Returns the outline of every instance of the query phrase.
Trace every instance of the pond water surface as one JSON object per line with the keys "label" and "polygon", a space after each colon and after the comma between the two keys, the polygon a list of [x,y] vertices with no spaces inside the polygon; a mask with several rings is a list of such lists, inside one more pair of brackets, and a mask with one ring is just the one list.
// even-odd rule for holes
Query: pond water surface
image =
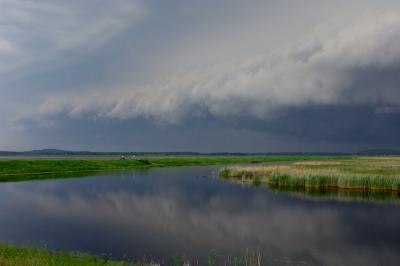
{"label": "pond water surface", "polygon": [[41,246],[46,245],[49,249],[82,251],[94,254],[107,254],[118,259],[125,257],[138,261],[146,257],[167,264],[175,258],[187,257],[203,266],[210,257],[222,261],[228,257],[242,257],[248,252],[260,252],[265,263],[272,265],[397,265],[400,260],[400,206],[393,204],[380,204],[356,201],[339,201],[331,200],[317,201],[270,191],[266,188],[245,187],[216,178],[217,167],[182,167],[142,170],[83,178],[25,182],[0,184],[0,241]]}

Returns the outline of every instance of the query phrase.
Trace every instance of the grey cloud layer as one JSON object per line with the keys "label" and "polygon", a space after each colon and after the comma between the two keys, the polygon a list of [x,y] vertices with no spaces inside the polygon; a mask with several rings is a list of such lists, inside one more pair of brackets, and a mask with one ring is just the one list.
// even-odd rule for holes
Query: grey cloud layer
{"label": "grey cloud layer", "polygon": [[44,62],[59,59],[60,53],[81,53],[100,45],[131,22],[140,18],[144,15],[145,11],[144,7],[139,1],[119,0],[108,3],[96,0],[84,1],[42,1],[0,0],[0,74],[8,73],[24,67],[37,67]]}
{"label": "grey cloud layer", "polygon": [[[390,112],[397,111],[400,105],[400,94],[397,88],[397,83],[391,83],[382,75],[396,68],[400,62],[400,13],[392,12],[373,12],[358,18],[344,28],[337,30],[332,34],[322,27],[306,35],[302,40],[294,41],[270,53],[244,61],[226,63],[197,69],[142,87],[126,84],[114,89],[88,88],[78,96],[65,92],[48,95],[36,111],[35,116],[50,115],[60,113],[67,113],[73,116],[90,115],[112,118],[134,118],[139,116],[150,117],[166,122],[176,122],[189,116],[212,115],[218,117],[245,115],[258,118],[269,118],[282,108],[321,105],[371,105],[379,112]],[[377,74],[376,87],[363,89],[359,82],[370,74],[371,70]]]}
{"label": "grey cloud layer", "polygon": [[[110,140],[106,149],[124,149],[136,131],[150,137],[139,144],[133,142],[125,149],[158,149],[151,144],[160,132],[169,132],[168,149],[204,149],[197,142],[181,141],[189,136],[214,136],[211,145],[216,150],[253,150],[256,146],[258,151],[301,150],[305,147],[315,150],[329,150],[333,147],[343,150],[398,146],[400,98],[398,86],[400,80],[400,3],[390,0],[317,1],[312,0],[296,1],[254,0],[246,2],[225,0],[196,2],[173,0],[167,2],[159,0],[77,1],[22,1],[0,0],[0,148],[5,149],[57,146],[71,136],[70,148],[102,149],[104,141],[99,139],[88,147],[87,136],[103,132],[102,138]],[[234,135],[237,140],[246,139],[237,146],[227,142],[224,134]],[[257,141],[249,140],[251,135],[257,135]],[[122,130],[125,136],[119,137]]]}

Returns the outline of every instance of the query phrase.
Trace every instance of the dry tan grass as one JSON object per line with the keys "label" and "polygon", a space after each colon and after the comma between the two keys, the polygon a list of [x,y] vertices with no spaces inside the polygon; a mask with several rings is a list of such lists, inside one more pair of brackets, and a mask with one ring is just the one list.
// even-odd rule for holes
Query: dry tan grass
{"label": "dry tan grass", "polygon": [[390,190],[395,191],[400,190],[400,157],[361,157],[341,160],[312,161],[300,162],[284,165],[235,166],[230,168],[226,171],[228,176],[246,182],[256,179],[260,182],[275,185],[288,186],[324,188],[330,187],[335,188],[373,190]]}

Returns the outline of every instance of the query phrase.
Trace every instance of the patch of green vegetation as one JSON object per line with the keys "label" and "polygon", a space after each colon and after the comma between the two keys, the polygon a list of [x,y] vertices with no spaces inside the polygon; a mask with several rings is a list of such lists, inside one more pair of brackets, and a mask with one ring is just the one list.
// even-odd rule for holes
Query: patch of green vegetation
{"label": "patch of green vegetation", "polygon": [[6,244],[0,244],[0,265],[5,266],[69,266],[73,265],[90,266],[143,266],[146,264],[123,262],[110,260],[101,257],[88,255],[88,254],[72,252],[53,252],[43,248],[23,247],[17,247]]}
{"label": "patch of green vegetation", "polygon": [[298,162],[292,164],[282,165],[252,166],[239,166],[223,169],[220,174],[225,178],[229,178],[247,182],[266,183],[270,188],[281,189],[291,188],[298,191],[317,190],[355,190],[367,192],[373,191],[384,192],[400,192],[400,157],[352,157],[339,160],[316,161]]}
{"label": "patch of green vegetation", "polygon": [[230,169],[228,168],[224,168],[219,172],[219,176],[225,179],[229,179],[230,178],[232,174]]}
{"label": "patch of green vegetation", "polygon": [[119,158],[85,159],[68,159],[64,158],[46,159],[15,159],[11,160],[7,159],[0,160],[0,182],[13,181],[20,181],[40,179],[60,178],[84,176],[100,173],[123,170],[157,167],[199,166],[204,165],[212,165],[235,164],[255,162],[275,162],[282,161],[319,160],[334,159],[339,157],[323,156],[274,156],[269,156],[169,156],[117,159]]}
{"label": "patch of green vegetation", "polygon": [[[162,265],[156,262],[135,263],[127,261],[117,261],[108,259],[101,256],[93,256],[88,254],[76,252],[58,252],[50,251],[45,248],[39,248],[24,246],[19,247],[17,246],[6,244],[0,244],[0,265],[3,266],[134,266],[157,265]],[[265,265],[264,259],[259,251],[251,251],[247,250],[243,256],[230,256],[226,257],[218,254],[215,252],[211,252],[205,265],[215,266],[213,265],[251,266],[256,266]],[[189,258],[185,257],[181,258],[177,257],[168,262],[164,262],[163,265],[175,265],[179,266],[184,265],[191,265]],[[198,261],[193,263],[193,265],[198,265]]]}

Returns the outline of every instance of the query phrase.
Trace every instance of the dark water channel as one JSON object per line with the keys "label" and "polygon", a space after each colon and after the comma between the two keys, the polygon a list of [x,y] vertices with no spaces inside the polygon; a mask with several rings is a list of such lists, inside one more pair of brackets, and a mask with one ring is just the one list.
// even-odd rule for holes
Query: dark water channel
{"label": "dark water channel", "polygon": [[337,201],[333,199],[319,201],[293,196],[287,193],[277,193],[264,188],[246,187],[215,178],[217,167],[184,167],[143,170],[83,178],[0,184],[0,240],[17,244],[44,245],[53,250],[73,250],[101,254],[109,254],[114,258],[128,257],[138,261],[146,257],[167,264],[173,260],[184,256],[203,265],[211,258],[221,262],[230,257],[243,257],[247,253],[261,253],[263,263],[270,265],[398,265],[400,258],[400,205],[354,201]]}

